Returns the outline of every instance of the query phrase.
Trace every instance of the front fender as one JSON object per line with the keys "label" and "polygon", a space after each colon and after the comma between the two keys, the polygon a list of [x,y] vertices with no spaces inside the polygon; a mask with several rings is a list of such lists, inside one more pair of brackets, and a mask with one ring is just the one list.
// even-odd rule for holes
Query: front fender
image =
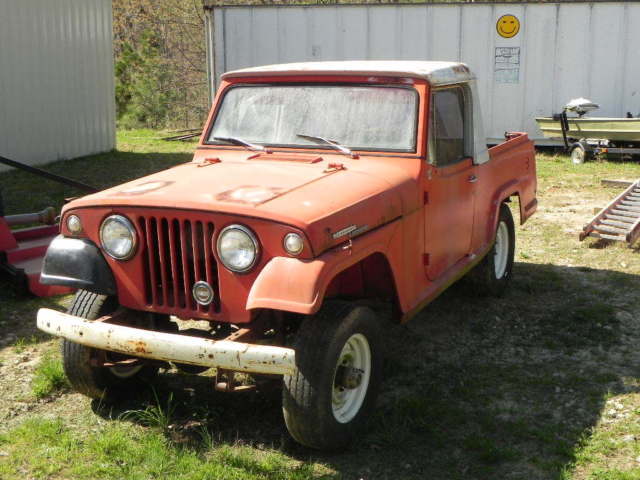
{"label": "front fender", "polygon": [[94,243],[87,239],[69,238],[58,235],[51,243],[47,250],[40,279],[41,283],[47,285],[58,285],[87,290],[100,294],[113,295],[117,293],[113,275],[107,263],[99,249]]}
{"label": "front fender", "polygon": [[264,267],[253,284],[247,300],[246,309],[262,308],[280,310],[304,314],[312,314],[318,311],[322,303],[328,285],[337,274],[374,253],[379,252],[386,255],[391,238],[398,227],[399,222],[394,222],[362,236],[354,239],[349,243],[343,244],[311,260],[306,260],[288,257],[275,257]]}

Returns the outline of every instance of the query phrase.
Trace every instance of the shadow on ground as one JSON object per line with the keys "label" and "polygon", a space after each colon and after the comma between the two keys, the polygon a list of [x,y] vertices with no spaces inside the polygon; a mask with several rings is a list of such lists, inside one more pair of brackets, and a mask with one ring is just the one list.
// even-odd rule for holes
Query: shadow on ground
{"label": "shadow on ground", "polygon": [[[386,376],[378,408],[370,421],[370,430],[359,438],[348,452],[323,454],[299,446],[287,437],[282,418],[278,385],[260,392],[228,394],[214,392],[211,378],[162,373],[150,391],[116,407],[93,402],[94,411],[105,418],[122,418],[124,412],[140,410],[159,404],[172,414],[166,434],[178,448],[201,448],[203,431],[218,444],[241,444],[272,447],[302,461],[316,460],[339,472],[337,478],[415,479],[498,478],[556,478],[564,468],[570,468],[576,449],[601,416],[605,400],[612,395],[637,391],[640,359],[634,348],[640,338],[630,313],[639,307],[632,289],[639,277],[612,271],[523,263],[515,264],[512,286],[503,298],[479,298],[468,294],[469,286],[462,280],[408,324],[388,326]],[[139,417],[124,414],[131,421],[141,421]]]}

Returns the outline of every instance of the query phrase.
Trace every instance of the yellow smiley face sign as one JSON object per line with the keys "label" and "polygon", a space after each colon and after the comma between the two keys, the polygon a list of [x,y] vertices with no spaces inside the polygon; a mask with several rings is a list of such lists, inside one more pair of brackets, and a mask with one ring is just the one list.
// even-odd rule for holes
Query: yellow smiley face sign
{"label": "yellow smiley face sign", "polygon": [[500,17],[497,22],[496,27],[498,34],[504,38],[511,38],[515,36],[519,31],[520,27],[520,23],[517,17],[513,15],[508,14]]}

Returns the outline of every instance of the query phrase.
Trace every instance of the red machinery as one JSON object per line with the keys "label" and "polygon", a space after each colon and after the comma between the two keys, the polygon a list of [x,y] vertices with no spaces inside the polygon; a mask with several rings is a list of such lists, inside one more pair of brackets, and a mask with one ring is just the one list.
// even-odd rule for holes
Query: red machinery
{"label": "red machinery", "polygon": [[[11,276],[18,287],[27,289],[36,296],[48,296],[69,293],[73,290],[67,287],[44,285],[39,282],[43,259],[49,244],[59,232],[55,209],[51,206],[40,212],[5,216],[1,196],[0,198],[0,270]],[[0,156],[1,163],[59,182],[87,192],[95,192],[96,189],[82,183],[27,165]],[[23,228],[18,227],[37,224]]]}

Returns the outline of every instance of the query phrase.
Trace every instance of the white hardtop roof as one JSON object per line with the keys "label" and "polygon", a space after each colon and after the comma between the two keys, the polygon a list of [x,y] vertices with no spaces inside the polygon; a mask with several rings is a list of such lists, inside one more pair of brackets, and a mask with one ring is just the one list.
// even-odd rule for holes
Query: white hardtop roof
{"label": "white hardtop roof", "polygon": [[433,85],[441,85],[465,82],[475,78],[465,64],[456,62],[432,61],[328,61],[326,62],[310,62],[269,65],[249,68],[232,71],[223,74],[222,79],[254,76],[259,75],[281,76],[290,75],[324,75],[337,74],[364,75],[420,78],[426,80]]}

